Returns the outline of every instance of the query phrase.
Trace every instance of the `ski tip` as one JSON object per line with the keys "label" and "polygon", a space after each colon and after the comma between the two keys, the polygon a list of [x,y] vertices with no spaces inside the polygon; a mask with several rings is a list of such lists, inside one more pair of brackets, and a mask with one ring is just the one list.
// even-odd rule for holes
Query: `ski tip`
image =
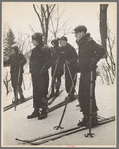
{"label": "ski tip", "polygon": [[25,141],[17,138],[15,138],[15,139],[15,140],[24,142]]}

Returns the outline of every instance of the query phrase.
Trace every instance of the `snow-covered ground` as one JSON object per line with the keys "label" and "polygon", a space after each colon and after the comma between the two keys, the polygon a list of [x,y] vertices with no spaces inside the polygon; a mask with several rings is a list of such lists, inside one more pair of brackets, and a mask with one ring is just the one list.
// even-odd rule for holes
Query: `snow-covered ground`
{"label": "snow-covered ground", "polygon": [[[36,118],[29,120],[27,119],[27,115],[31,114],[33,110],[33,108],[32,99],[20,105],[18,105],[16,111],[14,111],[14,108],[11,109],[2,113],[2,147],[17,147],[15,146],[21,147],[32,146],[28,144],[24,144],[15,140],[15,138],[24,139],[31,139],[42,136],[46,134],[57,132],[62,130],[57,130],[53,129],[53,127],[58,125],[64,108],[64,106],[54,111],[49,113],[47,118],[43,120],[39,120]],[[94,146],[101,147],[115,147],[116,145],[116,121],[112,122],[108,123],[92,129],[92,133],[96,134],[95,135],[94,138],[87,138],[84,136],[87,132],[88,134],[88,129],[64,137],[53,141],[51,141],[42,145],[40,145],[40,147],[44,146],[49,147],[54,146],[63,147],[61,146],[72,147],[90,147],[88,146],[96,147]],[[99,110],[98,114],[101,116],[106,118],[112,116],[116,116],[116,84],[110,85],[101,84],[100,77],[98,77],[97,80],[96,91],[96,95],[97,103]],[[76,127],[79,120],[81,120],[82,116],[81,111],[80,113],[80,108],[75,106],[78,104],[78,100],[76,100],[68,104],[65,115],[63,120],[62,125],[65,129]],[[27,75],[24,74],[24,78],[25,88],[24,93],[25,97],[29,97],[32,93],[32,83],[30,86],[30,75],[31,74]],[[62,78],[62,84],[61,89],[64,89],[64,90],[60,96],[49,106],[49,108],[58,103],[62,101],[63,101],[67,94],[65,91],[64,83],[64,75]],[[2,108],[7,105],[11,103],[13,96],[13,92],[10,92],[7,96],[3,96],[2,101]],[[78,92],[78,78],[77,81],[77,85],[76,89]],[[3,87],[3,92],[5,89],[3,85]]]}

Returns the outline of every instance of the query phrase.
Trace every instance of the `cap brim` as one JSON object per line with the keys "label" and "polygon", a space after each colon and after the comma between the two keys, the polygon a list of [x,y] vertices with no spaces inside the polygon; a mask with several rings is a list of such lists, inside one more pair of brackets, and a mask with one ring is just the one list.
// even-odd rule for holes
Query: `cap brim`
{"label": "cap brim", "polygon": [[65,39],[59,38],[57,39],[59,40],[63,40]]}

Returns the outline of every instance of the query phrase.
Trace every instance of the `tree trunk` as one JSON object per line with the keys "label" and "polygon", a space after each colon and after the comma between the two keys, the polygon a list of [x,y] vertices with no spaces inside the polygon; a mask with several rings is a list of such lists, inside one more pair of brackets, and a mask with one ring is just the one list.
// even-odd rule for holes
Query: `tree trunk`
{"label": "tree trunk", "polygon": [[[100,4],[100,33],[102,46],[105,48],[107,54],[107,10],[108,4]],[[107,55],[106,53],[104,57],[105,57],[106,59]]]}

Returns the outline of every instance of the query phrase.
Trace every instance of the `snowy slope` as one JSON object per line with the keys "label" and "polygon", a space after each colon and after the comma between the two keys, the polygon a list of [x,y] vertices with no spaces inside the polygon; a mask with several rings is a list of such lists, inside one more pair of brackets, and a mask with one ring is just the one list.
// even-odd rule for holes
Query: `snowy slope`
{"label": "snowy slope", "polygon": [[[54,111],[49,113],[47,118],[43,120],[39,120],[36,118],[30,120],[26,119],[27,115],[31,114],[33,110],[32,100],[31,100],[19,105],[18,104],[16,111],[14,111],[14,108],[2,113],[2,121],[3,122],[2,129],[2,146],[11,147],[22,146],[26,147],[31,145],[21,143],[15,140],[15,138],[26,139],[32,139],[43,135],[60,131],[61,130],[57,130],[53,129],[53,127],[58,125],[64,108],[64,106]],[[114,121],[92,129],[92,132],[96,134],[94,138],[87,138],[83,136],[87,133],[88,133],[88,129],[68,136],[66,136],[57,140],[48,142],[48,143],[39,146],[48,146],[46,147],[52,146],[56,146],[60,147],[61,146],[72,147],[83,146],[87,147],[91,146],[93,147],[97,146],[101,147],[101,146],[105,147],[109,146],[110,147],[114,147],[116,143],[116,121]],[[97,79],[96,91],[96,95],[97,103],[99,110],[98,114],[101,116],[105,117],[116,116],[116,106],[115,85],[107,85],[103,84],[100,82],[100,78]],[[65,129],[76,127],[79,120],[81,120],[82,116],[81,111],[80,113],[80,108],[75,106],[78,104],[78,100],[76,100],[68,104],[66,112],[63,120],[62,125]],[[62,78],[62,84],[61,89],[64,89],[64,91],[50,107],[62,101],[63,101],[67,94],[65,91],[64,82],[64,75]],[[28,85],[26,85],[26,90],[24,90],[25,97],[32,95],[32,84],[29,90],[28,89]],[[3,101],[4,105],[6,105],[11,102],[11,97],[9,97],[14,95],[11,93],[6,96],[6,97]],[[76,90],[78,91],[78,82]],[[29,81],[26,82],[30,82],[30,75],[29,77]]]}

